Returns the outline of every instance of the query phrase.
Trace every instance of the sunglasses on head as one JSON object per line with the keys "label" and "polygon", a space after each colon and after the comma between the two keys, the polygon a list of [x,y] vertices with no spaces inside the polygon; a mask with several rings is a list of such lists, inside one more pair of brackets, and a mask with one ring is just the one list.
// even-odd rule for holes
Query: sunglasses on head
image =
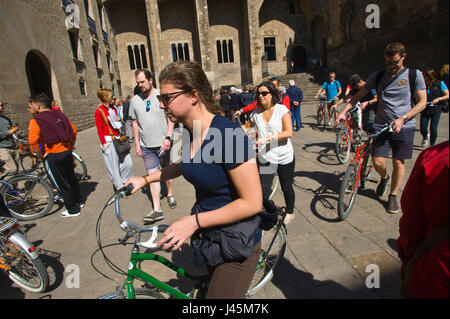
{"label": "sunglasses on head", "polygon": [[181,91],[173,92],[157,95],[157,98],[161,104],[162,103],[166,108],[170,103],[172,98],[172,96],[174,100],[174,98],[182,94],[183,94],[187,93],[191,91],[191,89],[187,89]]}
{"label": "sunglasses on head", "polygon": [[268,91],[261,91],[263,92],[258,92],[258,95],[262,95],[264,97],[268,95],[268,94],[272,94]]}

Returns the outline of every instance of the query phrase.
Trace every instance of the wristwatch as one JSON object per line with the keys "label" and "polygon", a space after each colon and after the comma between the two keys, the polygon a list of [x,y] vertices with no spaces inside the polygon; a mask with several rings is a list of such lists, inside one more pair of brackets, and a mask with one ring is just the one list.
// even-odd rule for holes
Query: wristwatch
{"label": "wristwatch", "polygon": [[169,136],[165,136],[165,140],[166,139],[170,141],[171,139],[171,137]]}
{"label": "wristwatch", "polygon": [[405,115],[403,116],[404,122],[405,123],[409,121],[409,120],[407,116]]}

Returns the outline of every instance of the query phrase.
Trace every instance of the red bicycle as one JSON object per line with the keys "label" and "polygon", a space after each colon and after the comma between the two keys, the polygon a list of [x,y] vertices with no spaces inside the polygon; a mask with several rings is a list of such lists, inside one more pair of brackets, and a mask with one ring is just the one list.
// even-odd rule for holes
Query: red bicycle
{"label": "red bicycle", "polygon": [[[340,164],[343,164],[347,162],[350,156],[351,151],[355,149],[358,145],[357,138],[352,135],[358,136],[359,132],[357,130],[358,126],[359,128],[357,116],[358,112],[360,113],[361,104],[358,102],[351,110],[346,113],[346,119],[338,123],[340,128],[336,134],[335,153]],[[334,112],[338,115],[338,111],[334,107]]]}
{"label": "red bicycle", "polygon": [[[360,134],[356,135],[351,132],[347,131],[348,134],[354,137],[357,144],[358,145],[356,151],[355,156],[350,163],[346,171],[340,187],[338,202],[338,214],[341,220],[346,219],[349,215],[353,206],[358,190],[358,185],[360,185],[361,189],[364,189],[369,178],[373,170],[373,164],[369,163],[372,141],[377,136],[388,130],[391,131],[391,126],[388,124],[379,131],[373,134],[365,135],[367,134]],[[363,144],[362,142],[362,138],[368,138]],[[347,129],[343,126],[344,130]]]}

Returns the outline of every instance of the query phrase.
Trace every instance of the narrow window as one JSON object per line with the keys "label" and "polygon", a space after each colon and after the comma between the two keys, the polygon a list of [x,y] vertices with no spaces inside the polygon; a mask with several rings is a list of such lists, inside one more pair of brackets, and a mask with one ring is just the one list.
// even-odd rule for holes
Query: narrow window
{"label": "narrow window", "polygon": [[173,62],[176,62],[178,59],[176,45],[174,44],[171,45],[172,50],[172,54]]}
{"label": "narrow window", "polygon": [[144,69],[148,68],[148,66],[146,56],[146,51],[144,43],[143,45],[142,43],[140,47],[141,51],[142,65]]}
{"label": "narrow window", "polygon": [[78,59],[78,37],[76,33],[72,32],[68,32],[69,34],[70,41],[72,52],[73,58]]}
{"label": "narrow window", "polygon": [[217,40],[216,43],[217,51],[218,63],[223,63],[222,54],[221,44],[220,40]]}
{"label": "narrow window", "polygon": [[128,49],[128,53],[130,68],[132,70],[136,69],[134,58],[132,47],[129,44],[127,48]]}
{"label": "narrow window", "polygon": [[79,82],[80,92],[82,96],[86,96],[87,94],[86,95],[85,81],[82,79],[80,79]]}
{"label": "narrow window", "polygon": [[228,55],[228,51],[227,44],[226,40],[224,40],[222,41],[223,57],[224,63],[228,63],[229,62]]}
{"label": "narrow window", "polygon": [[136,65],[137,69],[141,69],[142,67],[141,61],[140,58],[140,54],[138,45],[134,45],[134,58],[135,56]]}
{"label": "narrow window", "polygon": [[177,47],[178,51],[178,59],[180,60],[184,60],[183,47],[181,43],[178,43]]}
{"label": "narrow window", "polygon": [[189,51],[189,47],[188,43],[184,43],[184,58],[186,61],[190,61]]}
{"label": "narrow window", "polygon": [[228,41],[228,45],[229,61],[230,63],[234,63],[234,53],[233,46],[233,42],[231,39]]}

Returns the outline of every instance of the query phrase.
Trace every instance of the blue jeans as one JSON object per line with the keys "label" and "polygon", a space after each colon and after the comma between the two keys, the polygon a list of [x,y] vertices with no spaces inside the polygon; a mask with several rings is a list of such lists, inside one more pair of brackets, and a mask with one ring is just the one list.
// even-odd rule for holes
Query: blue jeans
{"label": "blue jeans", "polygon": [[[298,131],[299,130],[301,129],[301,107],[300,105],[298,106],[291,106],[291,111],[292,125],[292,129]],[[294,129],[294,120],[296,123],[296,128]]]}
{"label": "blue jeans", "polygon": [[441,114],[441,111],[439,111],[435,113],[430,115],[425,115],[421,114],[420,119],[420,131],[424,139],[428,138],[427,137],[428,131],[428,125],[431,119],[430,130],[430,145],[435,145],[435,144],[437,137],[437,129]]}

